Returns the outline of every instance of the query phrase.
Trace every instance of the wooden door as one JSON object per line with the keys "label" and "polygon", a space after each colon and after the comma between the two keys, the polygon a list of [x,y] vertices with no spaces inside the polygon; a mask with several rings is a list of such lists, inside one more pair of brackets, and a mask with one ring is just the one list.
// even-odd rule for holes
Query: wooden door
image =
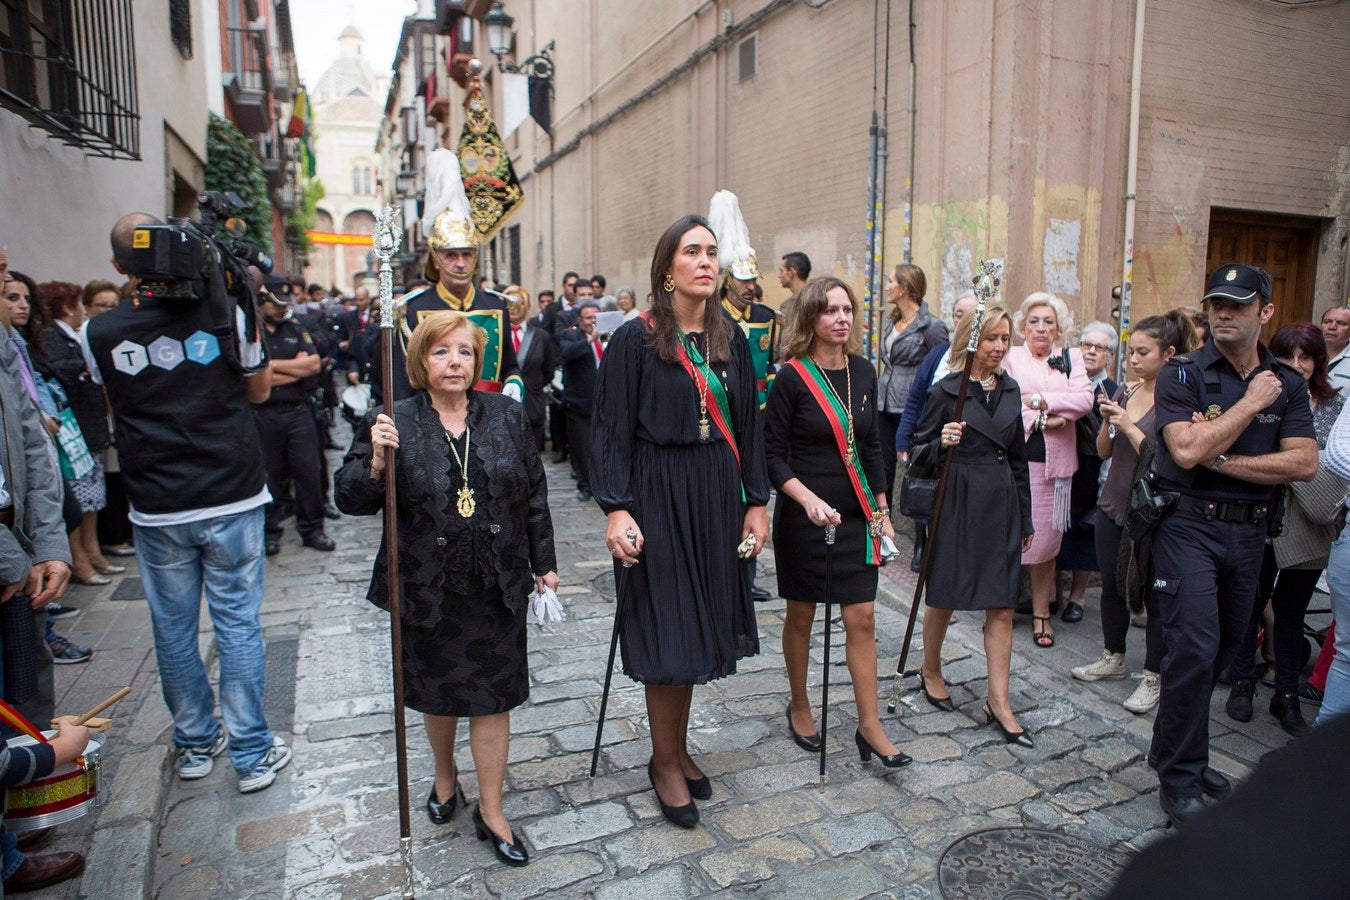
{"label": "wooden door", "polygon": [[1312,320],[1314,285],[1317,257],[1318,220],[1232,210],[1214,209],[1211,213],[1206,265],[1206,278],[1224,264],[1237,263],[1261,267],[1271,275],[1275,314],[1262,332],[1262,341],[1266,343],[1277,330],[1287,324]]}

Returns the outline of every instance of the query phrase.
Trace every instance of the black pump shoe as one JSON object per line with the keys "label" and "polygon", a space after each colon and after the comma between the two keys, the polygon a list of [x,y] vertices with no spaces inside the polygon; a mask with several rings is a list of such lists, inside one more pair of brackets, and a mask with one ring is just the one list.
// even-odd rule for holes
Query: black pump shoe
{"label": "black pump shoe", "polygon": [[463,791],[457,779],[450,800],[439,802],[434,781],[426,805],[428,817],[433,824],[439,826],[448,823],[456,811],[459,803],[463,798]]}
{"label": "black pump shoe", "polygon": [[925,676],[920,671],[919,675],[921,688],[924,696],[928,703],[939,710],[944,711],[955,711],[955,706],[950,696],[943,698],[937,698],[930,694],[927,688]]}
{"label": "black pump shoe", "polygon": [[698,800],[710,800],[712,797],[712,786],[709,778],[705,776],[695,779],[690,779],[686,777],[686,781],[691,797]]}
{"label": "black pump shoe", "polygon": [[513,833],[509,841],[498,837],[485,823],[481,816],[480,808],[476,806],[472,816],[477,838],[481,841],[487,841],[491,838],[495,854],[502,863],[514,867],[522,867],[528,864],[529,856],[523,845],[518,844]]}
{"label": "black pump shoe", "polygon": [[802,735],[796,732],[792,722],[790,705],[787,711],[787,722],[791,736],[796,744],[803,749],[811,753],[819,753],[821,748],[821,742],[818,734],[814,735]]}
{"label": "black pump shoe", "polygon": [[670,806],[663,802],[655,783],[652,763],[649,759],[647,770],[654,794],[663,815],[667,820],[676,825],[685,828],[692,828],[699,823],[699,812],[696,805],[692,800],[686,805],[677,807]]}
{"label": "black pump shoe", "polygon": [[874,754],[886,768],[900,768],[908,765],[913,762],[913,758],[902,752],[891,755],[882,754],[874,749],[862,734],[859,729],[855,734],[855,743],[859,751],[862,763],[868,762]]}
{"label": "black pump shoe", "polygon": [[984,707],[987,719],[986,724],[995,724],[1002,735],[1006,744],[1014,744],[1028,748],[1034,748],[1034,743],[1029,733],[1025,730],[1014,732],[1007,729],[1003,724],[992,712],[987,703]]}

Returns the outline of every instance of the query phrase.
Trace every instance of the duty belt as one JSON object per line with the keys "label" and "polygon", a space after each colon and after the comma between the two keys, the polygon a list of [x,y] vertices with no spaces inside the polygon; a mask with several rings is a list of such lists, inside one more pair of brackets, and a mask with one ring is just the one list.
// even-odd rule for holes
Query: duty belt
{"label": "duty belt", "polygon": [[1230,502],[1208,500],[1192,497],[1186,499],[1190,509],[1193,513],[1203,516],[1207,520],[1216,520],[1224,522],[1247,524],[1259,524],[1265,520],[1269,511],[1269,504],[1264,503],[1229,501]]}

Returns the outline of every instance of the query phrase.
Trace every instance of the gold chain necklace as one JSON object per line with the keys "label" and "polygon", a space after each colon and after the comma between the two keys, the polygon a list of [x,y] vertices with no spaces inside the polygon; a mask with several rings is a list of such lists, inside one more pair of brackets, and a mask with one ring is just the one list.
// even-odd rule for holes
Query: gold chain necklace
{"label": "gold chain necklace", "polygon": [[474,514],[476,507],[473,490],[469,487],[467,462],[470,451],[470,431],[466,424],[464,433],[465,441],[465,451],[462,459],[448,429],[444,430],[445,437],[454,457],[462,472],[462,484],[457,494],[456,507],[459,514],[462,518],[469,518]]}
{"label": "gold chain necklace", "polygon": [[[849,452],[849,463],[852,464],[856,459],[856,449],[854,419],[852,404],[851,367],[846,355],[845,364],[847,403],[842,401],[827,374],[823,380],[833,398],[846,410],[847,424],[846,438]],[[812,356],[813,361],[823,374],[826,372],[825,368]]]}

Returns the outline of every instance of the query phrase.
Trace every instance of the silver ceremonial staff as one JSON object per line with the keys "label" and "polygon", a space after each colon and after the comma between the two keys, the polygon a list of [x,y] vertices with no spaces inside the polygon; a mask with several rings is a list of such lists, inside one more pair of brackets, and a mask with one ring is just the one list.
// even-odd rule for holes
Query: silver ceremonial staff
{"label": "silver ceremonial staff", "polygon": [[[905,666],[910,648],[918,611],[932,562],[953,452],[948,451],[944,456],[938,481],[933,512],[928,523],[928,538],[914,592],[906,630],[893,682],[887,713],[895,713],[898,704],[902,677],[906,675]],[[954,411],[954,421],[961,421],[973,364],[980,340],[982,327],[988,302],[995,296],[1002,275],[1002,264],[995,260],[982,260],[978,265],[979,271],[972,281],[978,305],[970,314],[973,319],[963,370]]]}
{"label": "silver ceremonial staff", "polygon": [[[399,846],[402,869],[402,898],[415,898],[412,858],[402,655],[401,613],[401,584],[399,566],[396,490],[396,455],[393,448],[385,448],[385,483],[384,526],[391,635],[394,701],[394,720],[400,832]],[[381,378],[384,412],[392,418],[394,397],[393,372],[393,346],[395,322],[391,260],[399,251],[403,235],[396,225],[398,214],[394,205],[387,205],[377,217],[372,239],[373,249],[380,262],[379,277],[381,352]]]}

